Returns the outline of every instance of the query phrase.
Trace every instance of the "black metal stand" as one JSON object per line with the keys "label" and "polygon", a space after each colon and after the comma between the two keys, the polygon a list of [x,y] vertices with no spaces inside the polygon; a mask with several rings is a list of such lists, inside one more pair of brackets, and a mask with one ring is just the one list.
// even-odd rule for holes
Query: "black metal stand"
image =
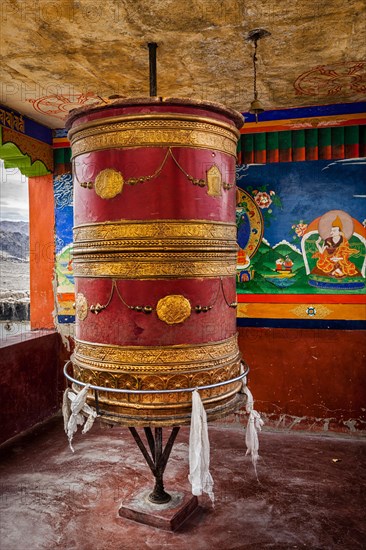
{"label": "black metal stand", "polygon": [[156,51],[158,46],[156,42],[148,43],[149,53],[149,69],[150,91],[150,97],[157,96],[157,74],[156,55]]}
{"label": "black metal stand", "polygon": [[144,457],[151,471],[155,478],[155,485],[153,490],[148,497],[150,501],[156,504],[163,504],[168,502],[171,500],[171,496],[164,490],[163,476],[174,442],[181,427],[173,427],[172,431],[166,444],[163,450],[163,446],[162,428],[155,428],[155,437],[150,427],[145,427],[144,430],[146,438],[151,453],[151,457],[149,452],[136,429],[133,427],[128,427]]}

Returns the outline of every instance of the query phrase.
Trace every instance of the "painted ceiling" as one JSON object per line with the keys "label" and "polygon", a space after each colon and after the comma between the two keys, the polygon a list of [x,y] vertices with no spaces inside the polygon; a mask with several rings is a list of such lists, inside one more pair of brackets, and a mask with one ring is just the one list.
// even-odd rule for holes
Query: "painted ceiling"
{"label": "painted ceiling", "polygon": [[250,30],[263,27],[272,34],[258,43],[258,94],[266,110],[273,109],[364,101],[366,94],[366,53],[365,2],[361,0],[293,0],[289,3],[272,0],[106,0],[102,3],[95,0],[46,0],[27,2],[15,0],[3,0],[0,12],[1,37],[0,102],[52,128],[61,128],[70,109],[113,95],[140,97],[149,95],[148,58],[147,42],[158,42],[158,96],[186,97],[220,102],[243,112],[247,111],[253,95],[252,43],[244,40]]}

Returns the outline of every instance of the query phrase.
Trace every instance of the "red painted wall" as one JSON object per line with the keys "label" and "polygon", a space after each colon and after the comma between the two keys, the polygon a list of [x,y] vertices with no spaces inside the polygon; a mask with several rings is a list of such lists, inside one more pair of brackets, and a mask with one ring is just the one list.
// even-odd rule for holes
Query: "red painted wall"
{"label": "red painted wall", "polygon": [[53,313],[54,305],[53,279],[54,273],[54,227],[55,223],[54,212],[54,204],[53,181],[52,175],[29,178],[29,223],[30,245],[30,317],[32,329],[48,329],[54,327]]}
{"label": "red painted wall", "polygon": [[256,401],[256,409],[264,414],[268,425],[284,428],[345,431],[365,430],[366,422],[365,406],[366,380],[366,331],[357,331],[318,329],[239,328],[239,345],[244,359],[250,368],[248,385]]}
{"label": "red painted wall", "polygon": [[30,332],[1,342],[0,359],[1,378],[0,393],[0,423],[1,427],[0,438],[0,444],[52,415],[59,409],[62,398],[62,391],[65,386],[61,362],[65,354],[59,335],[53,331],[45,332]]}
{"label": "red painted wall", "polygon": [[[297,329],[253,328],[239,328],[239,343],[242,354],[250,369],[248,384],[256,401],[255,406],[265,420],[267,426],[289,429],[297,429],[346,432],[351,433],[365,430],[366,421],[365,406],[366,370],[366,331],[349,331]],[[62,367],[68,356],[57,332],[35,332],[2,343],[0,355],[0,366],[2,374],[2,382],[0,389],[1,443],[47,418],[60,408],[65,384]],[[243,410],[239,414],[241,420],[246,424],[245,414]],[[224,424],[230,419],[223,419]]]}

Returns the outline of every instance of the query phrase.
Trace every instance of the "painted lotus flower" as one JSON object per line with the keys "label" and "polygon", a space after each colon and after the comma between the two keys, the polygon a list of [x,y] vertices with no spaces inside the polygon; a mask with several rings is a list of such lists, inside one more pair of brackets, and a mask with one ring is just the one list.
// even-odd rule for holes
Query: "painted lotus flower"
{"label": "painted lotus flower", "polygon": [[308,224],[301,222],[300,222],[297,224],[292,226],[292,230],[293,228],[295,232],[298,237],[303,237],[306,232],[306,230],[308,226]]}
{"label": "painted lotus flower", "polygon": [[[271,188],[272,184],[266,184],[262,185],[256,185],[256,187],[249,185],[244,189],[253,197],[255,203],[263,218],[264,224],[267,228],[271,225],[271,221],[275,218],[275,212],[277,208],[283,208],[280,196]],[[246,205],[246,210],[249,218],[255,217],[256,214],[253,208],[251,209]]]}
{"label": "painted lotus flower", "polygon": [[270,196],[267,192],[258,192],[254,195],[254,199],[257,205],[262,209],[267,209],[272,204],[272,200]]}
{"label": "painted lotus flower", "polygon": [[291,229],[290,233],[294,232],[295,234],[292,236],[293,240],[297,240],[298,241],[302,239],[306,232],[308,227],[308,225],[305,221],[301,219],[301,220],[295,222],[291,225]]}

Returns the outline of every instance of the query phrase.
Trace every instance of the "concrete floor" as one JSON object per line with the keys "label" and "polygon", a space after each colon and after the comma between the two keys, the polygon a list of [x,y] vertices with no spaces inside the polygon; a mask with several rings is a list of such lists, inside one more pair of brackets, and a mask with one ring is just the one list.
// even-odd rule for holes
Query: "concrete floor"
{"label": "concrete floor", "polygon": [[[259,484],[250,461],[245,455],[244,431],[241,426],[210,425],[211,470],[215,483],[215,509],[206,497],[200,497],[200,511],[191,517],[180,531],[173,533],[142,525],[116,516],[122,500],[133,493],[153,485],[148,467],[127,429],[95,425],[88,434],[75,436],[75,455],[69,450],[61,418],[57,416],[29,435],[19,438],[1,451],[1,550],[75,549],[80,550],[158,550],[162,548],[180,550],[295,549],[366,549],[366,440],[331,436],[318,436],[296,433],[262,432],[260,440]],[[188,429],[184,428],[179,434],[167,467],[165,485],[167,490],[188,490]]]}

